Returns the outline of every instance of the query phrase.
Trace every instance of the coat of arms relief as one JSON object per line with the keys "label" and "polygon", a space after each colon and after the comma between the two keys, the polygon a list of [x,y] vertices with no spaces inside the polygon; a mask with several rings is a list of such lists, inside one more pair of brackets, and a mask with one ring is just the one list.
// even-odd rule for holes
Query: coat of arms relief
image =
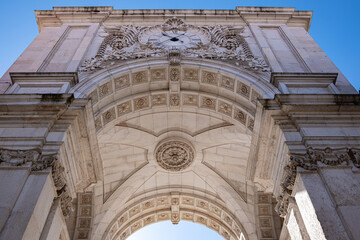
{"label": "coat of arms relief", "polygon": [[269,68],[266,62],[260,57],[255,57],[245,39],[247,37],[244,33],[244,27],[224,26],[219,25],[213,26],[198,26],[187,24],[182,20],[174,17],[166,21],[162,24],[153,26],[142,26],[126,25],[115,27],[105,27],[106,35],[95,57],[85,61],[79,70],[83,72],[100,70],[124,60],[157,57],[167,57],[172,65],[179,64],[183,57],[221,60],[249,70],[263,72],[270,72]]}

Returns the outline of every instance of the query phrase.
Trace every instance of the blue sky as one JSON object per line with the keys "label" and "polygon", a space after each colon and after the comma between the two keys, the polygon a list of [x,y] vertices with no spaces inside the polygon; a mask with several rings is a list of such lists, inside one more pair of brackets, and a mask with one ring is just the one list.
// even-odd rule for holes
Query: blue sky
{"label": "blue sky", "polygon": [[166,222],[161,222],[150,225],[143,228],[139,230],[130,236],[127,240],[223,240],[223,238],[216,232],[202,225],[186,221],[181,221],[178,225],[174,225],[169,221],[164,221]]}
{"label": "blue sky", "polygon": [[[358,90],[360,89],[360,79],[357,74],[360,51],[360,36],[358,14],[360,0],[345,0],[341,1],[329,0],[210,0],[134,0],[61,0],[0,0],[0,7],[1,11],[0,18],[1,29],[0,46],[0,77],[5,72],[36,36],[38,31],[33,10],[48,10],[55,6],[112,6],[116,9],[235,9],[235,6],[263,6],[294,7],[298,10],[310,10],[314,11],[310,30],[310,34],[325,52]],[[151,225],[135,233],[129,240],[136,240],[145,239],[149,240],[176,239],[202,239],[213,240],[222,238],[213,231],[197,224],[182,222],[174,227],[170,222],[164,222]]]}

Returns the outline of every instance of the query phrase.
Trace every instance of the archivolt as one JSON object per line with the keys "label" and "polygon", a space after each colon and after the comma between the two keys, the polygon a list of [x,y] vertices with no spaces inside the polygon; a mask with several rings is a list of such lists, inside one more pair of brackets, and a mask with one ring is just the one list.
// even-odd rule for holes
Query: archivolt
{"label": "archivolt", "polygon": [[143,198],[131,204],[127,204],[124,211],[117,215],[117,216],[109,226],[103,238],[108,240],[119,239],[125,239],[136,231],[150,224],[162,221],[170,220],[175,224],[182,220],[190,221],[204,225],[216,231],[226,239],[231,240],[239,239],[243,240],[246,239],[246,235],[240,223],[224,206],[221,202],[212,200],[193,194],[173,192],[159,194],[149,197]]}
{"label": "archivolt", "polygon": [[78,97],[87,96],[92,99],[96,128],[98,132],[109,123],[125,115],[155,107],[168,107],[169,111],[187,107],[199,107],[213,111],[234,119],[252,131],[256,109],[256,99],[273,95],[277,90],[260,76],[246,72],[242,72],[229,65],[223,64],[219,67],[218,63],[207,61],[198,62],[193,60],[186,61],[180,66],[169,66],[167,62],[138,60],[123,66],[114,67],[89,76],[82,76],[82,81],[73,90]]}

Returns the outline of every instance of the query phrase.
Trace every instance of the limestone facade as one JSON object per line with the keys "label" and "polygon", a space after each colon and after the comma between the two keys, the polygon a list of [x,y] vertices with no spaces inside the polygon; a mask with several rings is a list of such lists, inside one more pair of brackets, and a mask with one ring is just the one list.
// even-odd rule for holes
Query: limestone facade
{"label": "limestone facade", "polygon": [[228,240],[285,239],[360,239],[360,232],[356,221],[360,215],[360,120],[360,96],[343,75],[308,34],[312,12],[285,8],[238,7],[234,10],[116,10],[111,7],[55,7],[51,10],[35,11],[40,33],[0,80],[0,239],[90,239],[117,240],[124,239],[143,227],[159,221],[190,221],[205,225]]}

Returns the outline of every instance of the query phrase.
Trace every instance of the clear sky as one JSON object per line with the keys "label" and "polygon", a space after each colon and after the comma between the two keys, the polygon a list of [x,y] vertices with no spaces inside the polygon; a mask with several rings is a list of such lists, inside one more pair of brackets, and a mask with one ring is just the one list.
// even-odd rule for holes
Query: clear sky
{"label": "clear sky", "polygon": [[[310,30],[310,34],[325,52],[358,90],[360,89],[360,79],[357,73],[360,53],[360,37],[358,13],[360,4],[360,0],[344,0],[340,1],[330,0],[165,0],[44,0],[0,0],[0,7],[1,11],[0,18],[1,33],[0,42],[0,77],[5,72],[37,35],[38,31],[33,10],[48,10],[55,6],[112,6],[116,9],[233,9],[237,6],[261,6],[284,7],[294,7],[298,10],[310,10],[314,11]],[[139,240],[144,239],[148,240],[177,239],[202,239],[213,240],[222,238],[213,231],[197,224],[182,222],[174,227],[170,222],[164,222],[151,225],[135,233],[129,240]]]}
{"label": "clear sky", "polygon": [[164,222],[159,222],[145,227],[139,230],[130,236],[127,240],[225,240],[218,233],[202,225],[191,222],[185,221],[180,221],[178,225],[173,225],[169,220]]}

